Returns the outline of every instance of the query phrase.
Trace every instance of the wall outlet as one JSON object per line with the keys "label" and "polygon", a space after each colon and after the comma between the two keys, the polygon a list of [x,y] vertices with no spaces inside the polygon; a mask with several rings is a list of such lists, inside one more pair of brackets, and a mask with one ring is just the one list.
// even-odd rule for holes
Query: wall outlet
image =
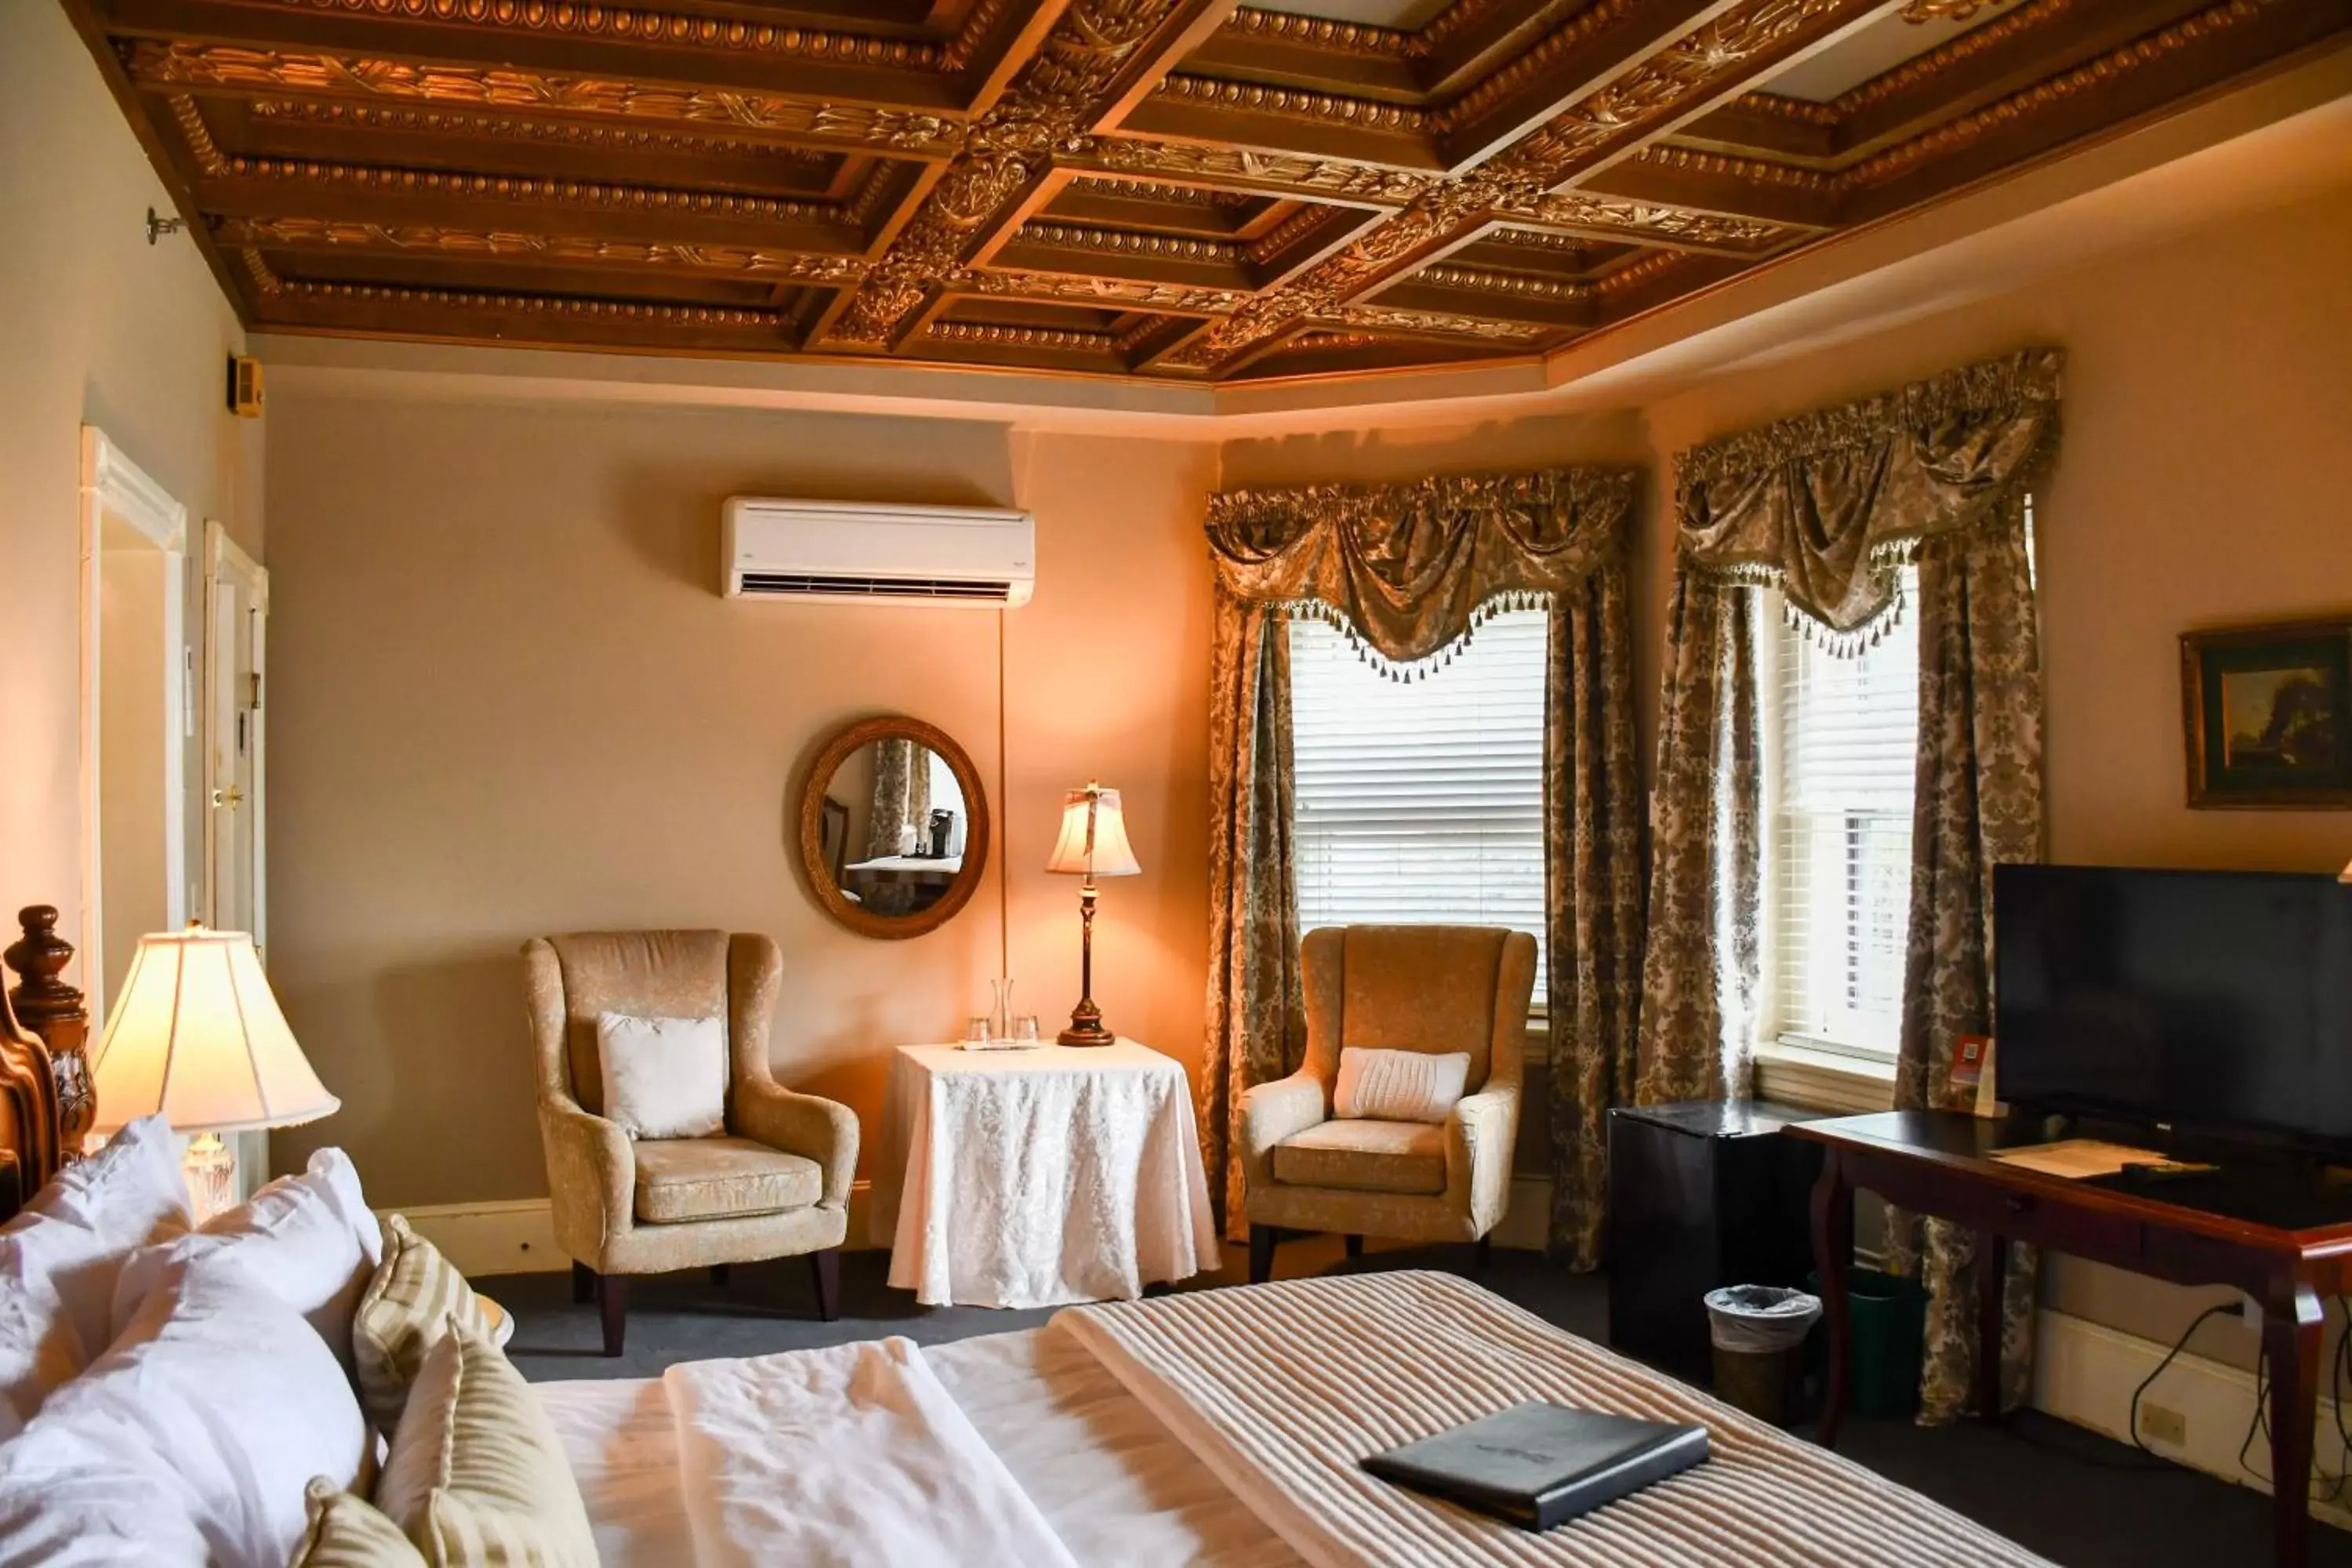
{"label": "wall outlet", "polygon": [[2187,1442],[2187,1419],[2183,1413],[2152,1403],[2143,1402],[2140,1407],[2140,1431],[2145,1439],[2178,1447],[2185,1447]]}

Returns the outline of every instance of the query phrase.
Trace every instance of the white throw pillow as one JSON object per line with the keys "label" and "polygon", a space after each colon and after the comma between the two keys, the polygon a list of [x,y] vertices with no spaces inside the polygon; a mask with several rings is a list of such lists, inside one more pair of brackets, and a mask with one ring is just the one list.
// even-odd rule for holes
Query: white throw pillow
{"label": "white throw pillow", "polygon": [[142,1246],[185,1233],[190,1224],[187,1192],[170,1125],[160,1115],[128,1123],[100,1152],[68,1166],[0,1234],[0,1438],[31,1418],[49,1392],[74,1376],[104,1351],[112,1338],[111,1303],[118,1277],[129,1255]]}
{"label": "white throw pillow", "polygon": [[271,1294],[249,1288],[236,1270],[205,1258],[148,1298],[121,1338],[82,1375],[55,1393],[18,1437],[0,1447],[0,1568],[62,1563],[213,1563],[224,1568],[284,1568],[305,1532],[305,1483],[320,1473],[345,1489],[358,1481],[373,1447],[355,1394],[341,1367],[299,1315]]}
{"label": "white throw pillow", "polygon": [[724,1023],[719,1018],[639,1017],[607,1012],[596,1023],[605,1117],[635,1138],[661,1139],[705,1136],[722,1132],[729,1069]]}
{"label": "white throw pillow", "polygon": [[314,1152],[303,1173],[277,1179],[261,1188],[248,1202],[215,1216],[196,1232],[137,1252],[125,1263],[114,1294],[112,1321],[118,1332],[128,1326],[152,1291],[170,1287],[180,1274],[202,1260],[210,1268],[232,1271],[247,1289],[268,1291],[309,1321],[348,1373],[352,1365],[352,1327],[356,1306],[383,1253],[382,1227],[365,1203],[355,1169],[341,1150],[330,1148]]}
{"label": "white throw pillow", "polygon": [[1334,1115],[1343,1118],[1443,1123],[1464,1095],[1470,1062],[1468,1053],[1434,1054],[1398,1049],[1343,1047],[1334,1097]]}

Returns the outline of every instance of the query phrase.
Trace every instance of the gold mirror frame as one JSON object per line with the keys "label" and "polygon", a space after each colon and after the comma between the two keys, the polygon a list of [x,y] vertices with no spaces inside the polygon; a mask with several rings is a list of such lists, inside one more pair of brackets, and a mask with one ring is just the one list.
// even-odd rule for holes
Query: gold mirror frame
{"label": "gold mirror frame", "polygon": [[[839,923],[862,935],[882,940],[906,940],[933,931],[961,910],[973,896],[984,869],[991,839],[991,816],[980,775],[965,750],[940,728],[903,715],[888,715],[850,723],[828,740],[812,763],[802,786],[798,815],[801,868],[818,901]],[[945,759],[961,791],[969,815],[962,867],[940,898],[928,908],[902,916],[880,916],[845,897],[823,853],[824,788],[842,763],[865,745],[885,740],[908,740]]]}

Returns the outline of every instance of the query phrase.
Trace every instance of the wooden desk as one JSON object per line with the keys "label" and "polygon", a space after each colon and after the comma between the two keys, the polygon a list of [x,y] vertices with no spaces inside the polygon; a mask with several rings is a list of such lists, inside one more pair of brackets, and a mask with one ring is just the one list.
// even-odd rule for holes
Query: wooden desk
{"label": "wooden desk", "polygon": [[1865,1189],[1907,1209],[1967,1226],[1979,1232],[1977,1292],[1979,1334],[1974,1397],[1979,1414],[1999,1419],[2000,1328],[2007,1241],[2032,1244],[2181,1284],[2238,1286],[2264,1310],[2263,1342],[2270,1361],[2274,1561],[2282,1568],[2300,1568],[2305,1560],[2306,1511],[2322,1344],[2322,1298],[2352,1289],[2352,1194],[2325,1189],[2305,1176],[2252,1171],[2136,1188],[2044,1175],[1991,1159],[1993,1151],[2043,1142],[2039,1124],[2017,1126],[1948,1112],[1899,1111],[1790,1125],[1784,1134],[1823,1144],[1826,1157],[1813,1195],[1813,1240],[1830,1340],[1828,1392],[1819,1430],[1823,1446],[1834,1445],[1845,1397],[1849,1331],[1847,1278],[1853,1257],[1853,1194]]}

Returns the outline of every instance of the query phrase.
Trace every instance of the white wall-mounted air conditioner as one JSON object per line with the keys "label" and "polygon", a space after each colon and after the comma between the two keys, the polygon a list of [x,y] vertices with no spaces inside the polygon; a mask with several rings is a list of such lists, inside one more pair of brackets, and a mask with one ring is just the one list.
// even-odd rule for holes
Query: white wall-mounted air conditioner
{"label": "white wall-mounted air conditioner", "polygon": [[1029,601],[1034,582],[1034,529],[1031,513],[997,509],[805,501],[736,497],[724,504],[721,593],[728,597],[784,599],[829,603],[890,603],[1013,608]]}

